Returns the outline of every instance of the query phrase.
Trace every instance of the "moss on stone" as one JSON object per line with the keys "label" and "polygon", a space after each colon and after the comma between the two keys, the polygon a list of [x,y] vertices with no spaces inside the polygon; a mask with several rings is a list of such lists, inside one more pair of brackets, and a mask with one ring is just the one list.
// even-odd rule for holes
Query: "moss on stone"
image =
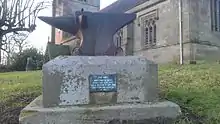
{"label": "moss on stone", "polygon": [[30,116],[35,115],[39,112],[37,111],[33,111],[27,110],[29,111],[24,110],[22,111],[21,112],[19,117],[20,119]]}

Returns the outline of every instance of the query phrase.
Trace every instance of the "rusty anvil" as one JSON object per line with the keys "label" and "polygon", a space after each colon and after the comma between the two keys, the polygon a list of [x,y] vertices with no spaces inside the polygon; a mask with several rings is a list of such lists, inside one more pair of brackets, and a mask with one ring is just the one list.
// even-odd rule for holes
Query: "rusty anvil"
{"label": "rusty anvil", "polygon": [[81,44],[79,50],[79,55],[82,56],[100,56],[105,55],[110,56],[114,56],[117,48],[114,44],[113,39],[113,35],[120,29],[126,25],[130,23],[136,18],[136,14],[114,13],[89,12],[87,11],[83,12],[81,11],[77,11],[74,16],[70,16],[50,17],[40,17],[38,18],[50,25],[61,30],[72,34],[75,36],[77,35],[80,36],[81,42]]}

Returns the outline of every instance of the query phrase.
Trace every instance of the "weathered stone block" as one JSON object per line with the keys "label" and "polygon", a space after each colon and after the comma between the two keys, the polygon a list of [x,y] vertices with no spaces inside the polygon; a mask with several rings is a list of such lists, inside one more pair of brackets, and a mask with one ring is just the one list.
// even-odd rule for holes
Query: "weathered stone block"
{"label": "weathered stone block", "polygon": [[83,106],[61,107],[47,108],[43,108],[42,101],[41,97],[39,97],[36,99],[26,107],[22,111],[20,117],[20,124],[171,124],[177,117],[181,115],[180,107],[176,104],[171,102],[166,101],[162,102],[150,103],[124,104],[112,105],[90,106],[86,106],[88,105]]}
{"label": "weathered stone block", "polygon": [[[157,71],[157,65],[143,57],[131,56],[110,57],[108,56],[69,56],[60,56],[51,61],[47,63],[43,66],[43,104],[45,107],[60,106],[73,105],[94,104],[98,104],[131,103],[136,102],[140,103],[157,101],[158,90]],[[117,74],[117,92],[99,93],[90,93],[90,89],[89,78],[90,75],[105,75],[108,74]]]}

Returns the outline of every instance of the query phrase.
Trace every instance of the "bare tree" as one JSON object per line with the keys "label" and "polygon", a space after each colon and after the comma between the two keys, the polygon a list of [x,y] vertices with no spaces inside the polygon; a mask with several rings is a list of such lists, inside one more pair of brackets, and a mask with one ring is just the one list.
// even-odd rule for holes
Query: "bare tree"
{"label": "bare tree", "polygon": [[37,0],[0,0],[0,63],[1,61],[1,50],[5,50],[3,49],[3,45],[7,44],[7,35],[11,33],[13,33],[18,34],[22,32],[26,32],[30,33],[34,31],[36,27],[36,26],[35,22],[39,12],[47,7],[46,4],[48,2],[44,2],[44,1],[36,3],[35,1],[39,1]]}
{"label": "bare tree", "polygon": [[15,35],[11,36],[11,38],[10,38],[12,42],[12,44],[14,48],[14,49],[18,49],[18,52],[21,53],[24,49],[24,48],[28,47],[28,43],[27,39],[29,34],[27,33],[22,33]]}
{"label": "bare tree", "polygon": [[7,56],[7,64],[10,64],[10,62],[12,54],[17,53],[21,54],[20,53],[24,50],[24,48],[28,47],[28,45],[29,45],[27,40],[28,36],[28,33],[21,33],[17,34],[10,34],[12,35],[5,37],[8,38],[2,41],[7,42],[2,46],[1,50],[2,48],[3,52],[5,52]]}

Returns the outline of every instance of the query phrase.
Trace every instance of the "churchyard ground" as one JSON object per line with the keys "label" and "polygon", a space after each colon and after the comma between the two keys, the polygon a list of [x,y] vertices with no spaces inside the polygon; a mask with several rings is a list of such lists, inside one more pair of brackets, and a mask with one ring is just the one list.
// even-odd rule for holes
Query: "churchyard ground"
{"label": "churchyard ground", "polygon": [[[159,74],[160,88],[161,90],[160,95],[161,99],[167,99],[176,103],[180,105],[183,112],[183,116],[177,120],[176,124],[216,124],[220,123],[220,68],[220,64],[199,64],[195,65],[186,65],[182,66],[176,65],[165,65],[159,66]],[[18,116],[21,109],[29,103],[36,97],[41,94],[41,71],[35,71],[31,72],[18,72],[4,73],[0,73],[0,124],[18,124]]]}

